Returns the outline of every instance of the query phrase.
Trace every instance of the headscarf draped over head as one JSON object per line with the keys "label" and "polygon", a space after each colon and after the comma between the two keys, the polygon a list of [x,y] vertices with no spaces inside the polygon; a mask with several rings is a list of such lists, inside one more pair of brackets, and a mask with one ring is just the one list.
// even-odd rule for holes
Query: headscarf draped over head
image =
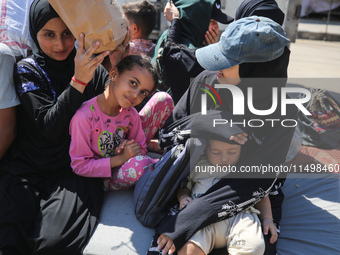
{"label": "headscarf draped over head", "polygon": [[[263,63],[244,63],[240,65],[239,73],[241,78],[283,78],[276,85],[279,87],[284,86],[286,82],[290,51],[286,46],[284,52],[279,58],[272,61]],[[235,16],[235,20],[256,15],[265,17],[270,18],[274,21],[281,25],[283,24],[284,14],[280,9],[277,4],[275,0],[244,0],[241,4],[237,10]]]}
{"label": "headscarf draped over head", "polygon": [[[246,96],[248,87],[254,87],[253,96],[253,104],[256,109],[270,109],[272,102],[272,90],[275,86],[280,92],[280,88],[286,86],[287,78],[287,72],[289,61],[290,51],[286,45],[283,54],[279,57],[269,62],[257,63],[242,63],[239,67],[239,73],[241,81],[238,86]],[[281,25],[283,24],[284,14],[279,8],[275,0],[244,0],[237,10],[235,16],[235,20],[254,15],[266,17],[271,19]]]}
{"label": "headscarf draped over head", "polygon": [[173,2],[180,12],[182,44],[192,48],[201,47],[204,40],[205,33],[208,28],[215,0],[174,0]]}
{"label": "headscarf draped over head", "polygon": [[241,19],[241,18],[253,16],[253,15],[266,17],[271,19],[281,25],[283,24],[284,18],[284,14],[278,6],[275,0],[244,0],[240,5],[236,12],[235,16],[235,20]]}
{"label": "headscarf draped over head", "polygon": [[[178,9],[180,13],[181,27],[181,44],[193,49],[197,47],[202,47],[205,38],[205,34],[208,29],[215,0],[174,0],[173,2]],[[159,37],[153,51],[151,55],[152,59],[152,63],[155,64],[160,50],[162,46],[166,41],[167,35],[168,30],[165,30]]]}
{"label": "headscarf draped over head", "polygon": [[61,61],[57,61],[47,56],[41,49],[38,42],[37,38],[37,34],[45,25],[48,21],[59,16],[49,3],[48,0],[35,0],[31,5],[29,15],[29,28],[32,40],[32,52],[34,58],[38,63],[52,79],[58,77],[62,76],[69,81],[74,73],[74,59],[76,52],[75,48],[65,60]]}

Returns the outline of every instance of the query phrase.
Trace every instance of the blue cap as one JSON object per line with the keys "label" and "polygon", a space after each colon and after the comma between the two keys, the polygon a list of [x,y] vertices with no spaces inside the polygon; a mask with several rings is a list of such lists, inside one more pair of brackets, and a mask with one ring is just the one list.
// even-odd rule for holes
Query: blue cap
{"label": "blue cap", "polygon": [[267,62],[275,59],[282,55],[284,51],[284,47],[289,44],[289,39],[287,38],[283,29],[279,24],[268,18],[255,16],[240,19],[231,23],[222,34],[219,42],[201,48],[196,50],[196,56],[197,60],[202,67],[208,70],[214,71],[218,71],[226,69],[242,63],[254,63]]}

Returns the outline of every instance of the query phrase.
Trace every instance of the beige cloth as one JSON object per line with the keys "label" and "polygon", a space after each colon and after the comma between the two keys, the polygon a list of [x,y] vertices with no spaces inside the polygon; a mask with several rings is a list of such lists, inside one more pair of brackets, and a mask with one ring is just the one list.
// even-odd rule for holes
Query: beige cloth
{"label": "beige cloth", "polygon": [[248,210],[246,210],[229,219],[212,224],[198,231],[191,237],[189,241],[197,245],[203,250],[205,254],[209,254],[213,248],[218,248],[227,247],[230,255],[242,255],[246,254],[257,255],[263,255],[265,249],[265,245],[261,227],[261,223],[256,213],[253,213]]}

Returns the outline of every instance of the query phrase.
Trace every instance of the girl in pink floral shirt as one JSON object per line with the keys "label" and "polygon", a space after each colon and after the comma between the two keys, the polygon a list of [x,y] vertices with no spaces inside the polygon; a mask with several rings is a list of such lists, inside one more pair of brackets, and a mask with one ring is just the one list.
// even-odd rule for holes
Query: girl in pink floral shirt
{"label": "girl in pink floral shirt", "polygon": [[159,128],[163,125],[173,108],[173,103],[171,97],[163,92],[156,93],[143,108],[140,116],[134,107],[140,103],[147,96],[153,93],[157,89],[158,78],[148,58],[144,56],[128,56],[109,72],[111,79],[105,91],[100,95],[85,102],[73,117],[70,126],[71,144],[70,148],[71,166],[76,174],[89,177],[103,177],[105,188],[111,190],[124,189],[133,186],[149,166],[156,161],[146,156],[147,151],[146,145],[153,137]]}

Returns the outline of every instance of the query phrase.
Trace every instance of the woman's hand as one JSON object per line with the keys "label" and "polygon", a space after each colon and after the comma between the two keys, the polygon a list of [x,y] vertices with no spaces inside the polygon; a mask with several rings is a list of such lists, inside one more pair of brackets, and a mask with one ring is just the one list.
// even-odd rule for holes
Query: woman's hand
{"label": "woman's hand", "polygon": [[173,254],[176,250],[175,246],[172,240],[168,236],[161,234],[157,241],[158,246],[157,247],[158,250],[164,249],[162,251],[162,254]]}
{"label": "woman's hand", "polygon": [[246,140],[247,142],[247,138],[248,134],[245,132],[243,133],[238,134],[231,136],[230,136],[229,140],[232,140],[242,145],[245,144]]}
{"label": "woman's hand", "polygon": [[179,11],[173,3],[171,0],[170,3],[168,2],[165,7],[164,10],[164,16],[166,20],[170,22],[174,19],[178,19],[180,18],[180,14]]}
{"label": "woman's hand", "polygon": [[[79,37],[79,43],[77,51],[75,58],[75,71],[74,75],[75,79],[84,83],[89,83],[92,79],[95,71],[99,66],[107,55],[109,55],[109,51],[106,51],[100,54],[95,57],[91,58],[95,51],[100,47],[100,43],[96,42],[86,51],[84,51],[84,47],[85,37],[82,32]],[[73,86],[81,92],[83,92],[86,87],[76,82],[71,81],[71,85]]]}
{"label": "woman's hand", "polygon": [[203,45],[207,46],[208,45],[213,44],[218,42],[219,32],[220,31],[216,31],[214,28],[210,28],[207,32],[206,30],[205,39],[203,43]]}

